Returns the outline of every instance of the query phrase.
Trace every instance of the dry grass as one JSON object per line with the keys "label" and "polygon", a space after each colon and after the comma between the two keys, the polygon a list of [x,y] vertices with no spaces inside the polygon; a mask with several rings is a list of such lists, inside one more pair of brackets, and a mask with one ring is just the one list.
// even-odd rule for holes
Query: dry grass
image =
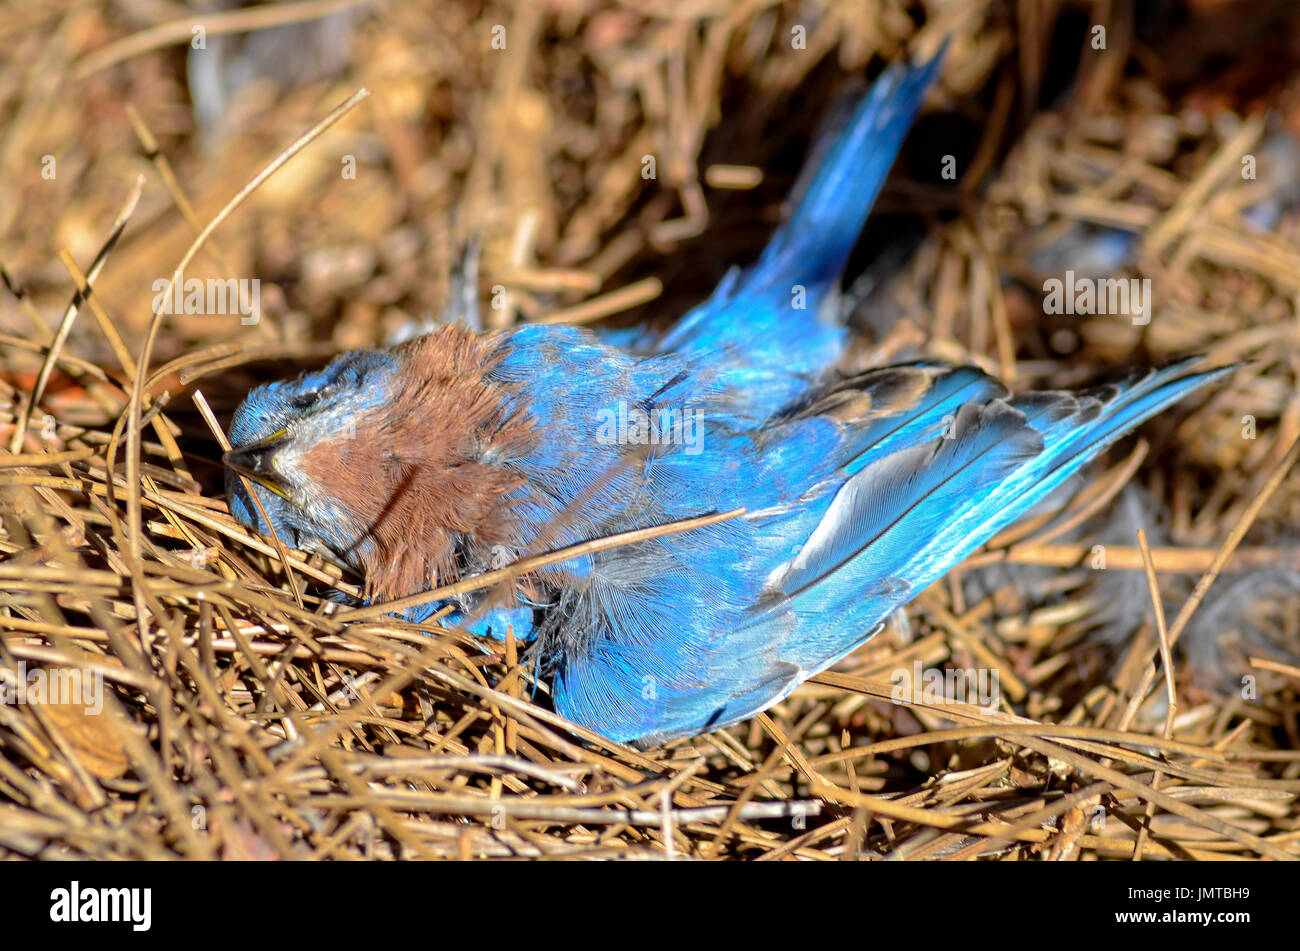
{"label": "dry grass", "polygon": [[[1241,210],[1272,187],[1234,174],[1264,133],[1264,121],[1196,116],[1273,107],[1289,122],[1296,86],[1281,59],[1236,99],[1232,84],[1175,75],[1201,52],[1177,30],[1145,38],[1112,23],[1107,51],[1052,48],[1049,4],[617,2],[558,0],[550,5],[358,4],[351,50],[338,72],[299,87],[250,93],[222,133],[201,144],[184,88],[189,12],[158,28],[157,5],[15,4],[1,15],[0,259],[10,291],[0,303],[0,669],[89,670],[107,685],[102,715],[79,703],[0,704],[0,856],[50,858],[692,857],[785,859],[918,858],[1283,858],[1300,856],[1299,668],[1260,659],[1258,697],[1224,696],[1160,660],[1233,572],[1297,568],[1300,486],[1292,473],[1300,424],[1300,240],[1294,210],[1267,234],[1245,227]],[[495,323],[671,315],[706,294],[725,265],[756,253],[830,95],[870,64],[933,48],[955,36],[933,108],[963,117],[976,132],[957,187],[908,184],[907,161],[880,206],[924,221],[926,237],[887,292],[899,318],[865,358],[912,352],[980,363],[1015,385],[1077,386],[1116,366],[1202,349],[1216,361],[1248,361],[1228,385],[1165,416],[1053,520],[1015,528],[909,607],[910,633],[895,625],[752,723],[641,754],[560,722],[507,646],[334,605],[324,591],[357,592],[332,566],[246,532],[228,516],[220,487],[220,425],[248,387],[441,310],[458,242],[482,236],[482,292],[504,285],[510,307],[487,312]],[[1082,221],[1139,233],[1138,274],[1154,279],[1159,304],[1151,324],[1043,317],[1030,258]],[[1145,571],[1153,598],[1114,668],[1097,663],[1085,525],[1129,482],[1142,484],[1169,513],[1169,545],[1108,545],[1108,571]],[[152,314],[154,285],[192,257],[185,276],[261,277],[263,320]],[[994,714],[950,701],[892,703],[890,673],[912,666],[996,669],[1004,702]],[[1050,603],[1027,603],[1015,582],[974,600],[960,581],[981,562],[1055,566],[1060,578]],[[1081,65],[1080,89],[1055,109],[1035,95],[1064,57]],[[279,7],[278,17],[314,17],[341,4],[309,2]],[[1255,61],[1251,32],[1242,27],[1233,64]],[[1189,14],[1212,19],[1233,5],[1199,0]],[[288,145],[313,126],[321,133],[291,156]],[[1168,619],[1154,591],[1181,595]],[[210,42],[233,21],[205,17]],[[807,49],[789,48],[796,25],[807,26]],[[506,26],[507,51],[490,49],[496,25]],[[657,179],[641,178],[645,154],[657,156]]]}

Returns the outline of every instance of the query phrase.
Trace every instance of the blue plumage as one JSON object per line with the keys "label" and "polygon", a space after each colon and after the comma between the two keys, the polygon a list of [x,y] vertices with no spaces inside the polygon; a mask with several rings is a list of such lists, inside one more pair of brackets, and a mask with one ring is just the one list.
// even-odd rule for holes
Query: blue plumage
{"label": "blue plumage", "polygon": [[743,270],[733,268],[706,302],[690,311],[662,337],[649,337],[640,342],[639,352],[675,352],[701,359],[728,372],[732,384],[745,391],[750,418],[759,421],[796,401],[841,355],[847,332],[837,315],[838,285],[842,270],[942,60],[942,52],[925,65],[911,68],[898,63],[886,70],[860,102],[834,141],[826,148],[788,220],[776,231],[757,263]]}
{"label": "blue plumage", "polygon": [[[937,59],[921,67],[894,67],[869,91],[823,156],[794,210],[756,265],[731,272],[711,298],[663,335],[644,334],[626,349],[576,327],[528,325],[487,337],[453,327],[385,351],[343,355],[322,371],[252,391],[232,422],[231,468],[252,478],[274,526],[291,544],[323,551],[362,574],[376,599],[414,593],[527,556],[615,533],[743,506],[745,515],[719,524],[587,555],[534,571],[505,592],[469,595],[452,603],[450,621],[499,638],[510,625],[550,676],[555,707],[564,716],[614,739],[647,744],[717,728],[753,716],[869,638],[885,618],[1050,493],[1124,432],[1227,371],[1194,372],[1187,362],[1081,394],[1050,392],[1013,396],[978,369],[914,362],[840,379],[830,374],[846,339],[833,305],[843,264],[938,65]],[[264,530],[238,478],[227,480],[232,512],[246,524]],[[407,614],[418,620],[447,605],[431,604]]]}

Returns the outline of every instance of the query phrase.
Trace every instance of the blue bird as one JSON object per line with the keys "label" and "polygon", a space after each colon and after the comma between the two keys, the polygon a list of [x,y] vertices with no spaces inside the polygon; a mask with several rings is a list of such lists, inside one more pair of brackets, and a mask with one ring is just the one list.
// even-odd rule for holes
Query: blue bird
{"label": "blue bird", "polygon": [[289,545],[320,552],[364,577],[366,599],[383,603],[540,553],[632,529],[743,507],[740,518],[584,555],[526,573],[503,592],[477,593],[407,612],[413,621],[450,607],[449,622],[495,638],[512,628],[548,676],[558,713],[611,739],[646,746],[723,727],[756,715],[872,637],[883,620],[1045,497],[1128,430],[1228,371],[1195,371],[1190,360],[1081,393],[1039,392],[1013,396],[979,369],[916,361],[837,379],[831,371],[846,341],[833,304],[846,258],[939,65],[886,70],[821,158],[793,212],[754,266],[729,273],[710,299],[665,333],[603,338],[574,326],[526,325],[486,336],[453,325],[386,350],[343,354],[322,370],[254,389],[233,416],[227,485],[232,514],[254,530],[267,531],[239,476],[250,479],[277,533]]}

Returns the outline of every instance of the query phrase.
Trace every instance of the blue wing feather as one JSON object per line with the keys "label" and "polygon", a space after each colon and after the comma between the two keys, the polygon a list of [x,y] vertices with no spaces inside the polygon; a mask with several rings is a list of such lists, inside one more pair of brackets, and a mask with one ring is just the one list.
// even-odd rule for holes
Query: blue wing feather
{"label": "blue wing feather", "polygon": [[[572,589],[569,620],[580,616],[582,636],[556,643],[555,703],[559,712],[616,739],[649,743],[719,727],[753,715],[866,640],[884,618],[1033,506],[1125,431],[1226,371],[1186,374],[1180,365],[1091,394],[1039,393],[1004,400],[1000,387],[969,367],[947,372],[916,365],[905,369],[924,378],[925,387],[908,407],[849,422],[807,413],[754,428],[711,429],[707,449],[696,458],[670,452],[655,460],[656,479],[642,487],[641,509],[665,520],[745,505],[740,526],[725,524],[604,553],[592,562],[598,583],[582,582]],[[947,417],[946,431],[919,442],[899,432],[939,431]],[[978,394],[950,415],[950,401],[962,392]]]}

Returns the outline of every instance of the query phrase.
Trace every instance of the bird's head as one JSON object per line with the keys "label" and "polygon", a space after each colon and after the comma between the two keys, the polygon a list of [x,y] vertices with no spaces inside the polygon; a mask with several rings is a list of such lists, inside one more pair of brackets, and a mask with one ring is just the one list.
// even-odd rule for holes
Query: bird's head
{"label": "bird's head", "polygon": [[277,533],[287,545],[319,552],[363,574],[368,593],[388,599],[428,589],[494,545],[510,544],[514,535],[508,495],[525,481],[510,462],[528,447],[534,433],[527,417],[513,410],[512,392],[488,378],[495,361],[492,341],[455,326],[391,349],[343,354],[323,369],[252,390],[236,412],[229,432],[233,449],[224,455],[231,512],[243,523],[264,533],[267,529],[243,483],[246,477]]}

